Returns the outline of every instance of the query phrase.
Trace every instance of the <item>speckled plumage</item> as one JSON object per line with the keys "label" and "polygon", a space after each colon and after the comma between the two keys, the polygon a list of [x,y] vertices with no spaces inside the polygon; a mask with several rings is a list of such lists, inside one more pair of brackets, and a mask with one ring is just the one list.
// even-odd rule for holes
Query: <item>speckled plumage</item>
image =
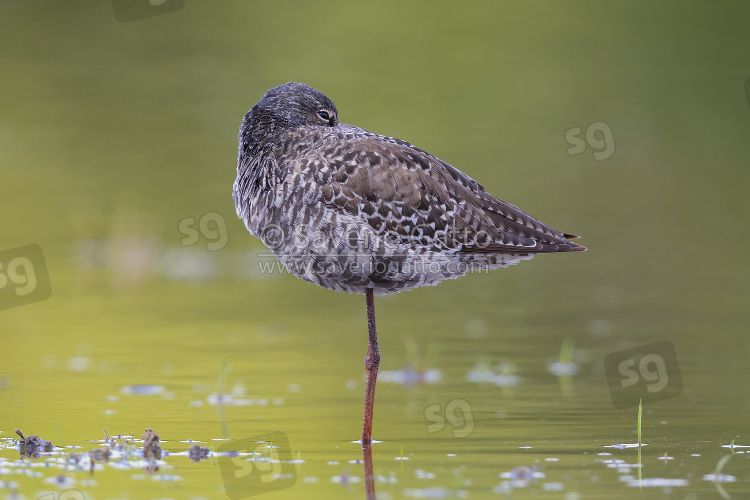
{"label": "speckled plumage", "polygon": [[377,294],[386,294],[460,277],[468,272],[508,266],[542,253],[586,250],[567,240],[577,237],[555,230],[512,205],[490,195],[476,181],[440,159],[404,141],[372,133],[357,127],[339,123],[336,107],[327,97],[310,86],[292,82],[273,88],[245,115],[240,129],[237,175],[233,190],[236,211],[250,232],[264,242],[291,273],[305,280],[333,290],[362,294],[369,287]]}

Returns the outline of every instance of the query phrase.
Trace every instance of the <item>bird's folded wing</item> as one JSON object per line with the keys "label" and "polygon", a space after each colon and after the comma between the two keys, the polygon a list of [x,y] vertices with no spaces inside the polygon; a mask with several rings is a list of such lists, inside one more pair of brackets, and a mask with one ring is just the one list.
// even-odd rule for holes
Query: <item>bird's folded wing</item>
{"label": "bird's folded wing", "polygon": [[336,151],[325,152],[325,161],[331,172],[331,182],[321,186],[322,202],[341,212],[360,217],[378,233],[401,242],[428,246],[437,249],[457,249],[463,252],[511,253],[568,251],[584,248],[565,240],[574,236],[563,233],[543,224],[516,207],[490,195],[473,179],[436,157],[406,142],[374,134],[350,135],[335,145]]}

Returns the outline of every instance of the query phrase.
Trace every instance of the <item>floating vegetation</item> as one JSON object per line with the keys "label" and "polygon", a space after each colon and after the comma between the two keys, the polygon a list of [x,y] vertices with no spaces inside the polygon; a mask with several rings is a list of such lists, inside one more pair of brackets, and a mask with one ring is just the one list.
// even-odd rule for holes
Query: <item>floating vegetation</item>
{"label": "floating vegetation", "polygon": [[646,479],[630,479],[626,481],[627,486],[632,487],[640,487],[638,488],[646,487],[663,488],[688,486],[689,484],[688,480],[676,478],[648,478]]}
{"label": "floating vegetation", "polygon": [[[147,477],[160,481],[182,481],[182,477],[165,471],[173,469],[176,465],[167,463],[169,457],[186,456],[191,462],[198,462],[211,458],[241,456],[242,452],[234,451],[216,452],[195,442],[185,451],[172,453],[162,448],[164,441],[153,429],[147,428],[139,439],[127,434],[109,435],[105,429],[103,439],[88,441],[96,447],[86,450],[79,446],[56,447],[49,441],[35,435],[26,435],[19,429],[15,430],[19,439],[0,438],[0,452],[15,450],[19,453],[19,458],[14,460],[6,455],[0,457],[0,475],[15,474],[36,478],[59,489],[79,488],[98,484],[93,478],[97,472],[108,468],[118,470],[137,472],[132,479],[143,479]],[[17,489],[17,482],[0,480],[0,488],[8,488],[11,492]],[[71,449],[82,450],[70,453]],[[75,473],[85,473],[83,477]],[[28,459],[40,460],[40,463]]]}
{"label": "floating vegetation", "polygon": [[124,395],[135,395],[139,396],[160,395],[164,393],[164,386],[160,385],[136,384],[138,385],[133,385],[125,386],[121,388],[121,393]]}
{"label": "floating vegetation", "polygon": [[548,363],[547,367],[550,374],[551,374],[557,377],[572,376],[576,375],[579,370],[578,364],[573,362],[569,363],[562,363],[558,361]]}
{"label": "floating vegetation", "polygon": [[187,452],[189,458],[191,462],[200,462],[200,461],[208,458],[210,451],[207,447],[203,447],[196,443],[196,444],[191,445]]}
{"label": "floating vegetation", "polygon": [[18,444],[20,453],[22,457],[35,458],[39,458],[42,453],[51,453],[55,447],[50,441],[43,439],[36,435],[24,436],[23,432],[16,427],[15,432],[20,438],[20,440]]}
{"label": "floating vegetation", "polygon": [[734,476],[723,474],[715,474],[711,473],[713,474],[708,474],[703,476],[704,480],[715,482],[736,482],[737,478]]}
{"label": "floating vegetation", "polygon": [[577,374],[579,370],[579,365],[574,360],[575,355],[574,342],[573,338],[565,338],[562,343],[561,350],[557,360],[549,361],[547,367],[548,371],[553,375],[558,377],[573,376]]}
{"label": "floating vegetation", "polygon": [[[0,438],[0,493],[10,493],[7,498],[42,498],[46,492],[41,490],[32,495],[19,496],[20,478],[28,478],[41,488],[81,492],[77,497],[66,497],[60,494],[60,498],[94,498],[85,491],[99,485],[101,471],[121,471],[134,481],[154,480],[162,483],[191,482],[184,466],[188,460],[210,468],[229,463],[250,474],[274,474],[268,477],[288,478],[290,474],[296,474],[299,482],[311,485],[337,483],[354,493],[363,481],[360,473],[361,459],[348,454],[320,464],[333,467],[330,473],[300,475],[299,465],[306,463],[299,454],[285,456],[265,440],[239,441],[215,438],[205,440],[181,439],[165,442],[158,433],[149,428],[138,437],[127,434],[109,435],[105,430],[103,439],[89,440],[87,445],[70,444],[61,447],[62,437],[56,439],[58,446],[38,436],[26,435],[19,430],[15,439],[8,437]],[[723,488],[733,488],[732,498],[742,498],[734,493],[743,492],[744,479],[723,470],[730,460],[741,460],[731,453],[721,457],[712,472],[701,468],[697,462],[680,477],[661,477],[639,478],[637,472],[645,474],[650,469],[634,461],[633,448],[638,448],[638,443],[607,445],[604,452],[597,446],[581,450],[606,474],[598,474],[589,469],[592,482],[615,480],[625,488],[681,488],[713,483],[721,498],[731,498]],[[559,454],[550,449],[536,452],[537,446],[513,447],[507,456],[520,452],[528,455],[528,462],[496,475],[499,479],[488,485],[487,492],[512,496],[518,489],[525,489],[529,496],[566,491],[572,495],[576,491],[566,478],[572,463],[578,463],[579,457],[566,453]],[[455,482],[437,485],[445,479],[442,467],[414,467],[424,462],[397,448],[391,458],[382,456],[377,463],[381,466],[398,462],[389,474],[375,474],[375,483],[383,485],[404,485],[399,489],[390,490],[396,498],[467,498],[472,479],[455,476],[464,473],[463,465],[453,470]],[[650,448],[659,451],[648,462],[669,459],[669,468],[659,467],[651,470],[677,472],[684,467],[685,458],[697,455],[691,451],[677,452],[681,447],[671,447],[668,455],[658,443],[652,443]],[[450,463],[462,464],[456,454],[448,453]],[[421,489],[409,483],[410,478],[425,483]],[[216,443],[233,441],[217,449]],[[710,447],[717,449],[721,444],[715,443]],[[9,480],[14,474],[19,479]]]}
{"label": "floating vegetation", "polygon": [[467,381],[474,383],[490,383],[502,387],[512,387],[520,385],[521,377],[515,374],[516,366],[512,363],[498,363],[495,369],[491,369],[487,363],[483,362],[479,362],[475,366],[467,375]]}
{"label": "floating vegetation", "polygon": [[722,448],[727,448],[731,450],[747,448],[750,448],[750,446],[748,445],[739,445],[735,444],[735,439],[737,438],[733,439],[731,443],[727,445],[721,445]]}
{"label": "floating vegetation", "polygon": [[409,387],[424,384],[434,384],[440,382],[443,377],[442,371],[438,369],[430,369],[422,371],[417,370],[408,364],[403,369],[396,371],[383,371],[378,374],[378,381],[385,383],[395,383]]}
{"label": "floating vegetation", "polygon": [[[251,406],[255,405],[260,406],[266,406],[270,404],[277,405],[282,405],[285,400],[278,398],[273,399],[265,398],[259,398],[255,399],[249,398],[238,398],[229,394],[217,393],[211,393],[206,398],[206,403],[211,406]],[[194,406],[202,406],[203,402],[198,400],[191,403]]]}
{"label": "floating vegetation", "polygon": [[633,443],[620,443],[622,444],[606,445],[602,446],[606,448],[626,449],[633,448],[637,448],[640,446],[647,446],[647,444]]}
{"label": "floating vegetation", "polygon": [[410,488],[404,489],[402,495],[406,498],[427,498],[431,499],[452,498],[464,499],[469,497],[469,492],[462,490],[456,491],[447,489],[440,487],[427,487],[429,488],[419,489]]}
{"label": "floating vegetation", "polygon": [[523,488],[547,476],[535,466],[531,467],[522,465],[516,467],[510,471],[501,473],[499,477],[505,480],[493,488],[493,493],[503,494],[507,494],[511,493],[513,489]]}
{"label": "floating vegetation", "polygon": [[401,370],[393,371],[380,371],[378,375],[378,382],[389,383],[395,383],[407,387],[412,387],[422,385],[427,385],[439,383],[443,378],[443,374],[442,370],[435,368],[428,368],[436,365],[439,349],[437,343],[429,343],[425,354],[423,357],[417,344],[412,338],[406,338],[405,345],[407,362]]}
{"label": "floating vegetation", "polygon": [[143,457],[149,464],[143,469],[145,473],[152,474],[160,469],[158,463],[162,456],[162,450],[159,442],[161,437],[148,427],[143,435],[142,433],[143,445]]}

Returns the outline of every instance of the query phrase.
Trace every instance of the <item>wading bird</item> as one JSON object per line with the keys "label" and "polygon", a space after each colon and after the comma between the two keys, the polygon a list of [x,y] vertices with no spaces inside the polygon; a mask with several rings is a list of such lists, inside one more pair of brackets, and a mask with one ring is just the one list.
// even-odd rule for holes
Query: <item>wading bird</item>
{"label": "wading bird", "polygon": [[369,342],[365,361],[366,377],[362,445],[370,446],[375,386],[380,358],[374,311],[374,297],[460,277],[470,271],[505,267],[540,253],[582,251],[586,248],[567,240],[578,236],[561,232],[536,220],[522,210],[487,193],[479,183],[447,163],[405,141],[372,133],[351,125],[339,123],[337,107],[327,96],[306,84],[290,82],[270,89],[244,116],[239,133],[237,176],[232,189],[236,210],[251,234],[260,238],[294,276],[332,290],[365,294]]}

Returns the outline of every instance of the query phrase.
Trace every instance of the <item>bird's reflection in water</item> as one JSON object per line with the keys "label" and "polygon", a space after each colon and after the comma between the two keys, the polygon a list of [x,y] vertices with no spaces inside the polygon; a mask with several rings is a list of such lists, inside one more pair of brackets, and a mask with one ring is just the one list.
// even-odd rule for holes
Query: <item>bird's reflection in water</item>
{"label": "bird's reflection in water", "polygon": [[365,488],[366,496],[366,500],[375,500],[376,497],[375,492],[375,486],[373,470],[372,451],[372,445],[369,443],[363,445],[363,464]]}

